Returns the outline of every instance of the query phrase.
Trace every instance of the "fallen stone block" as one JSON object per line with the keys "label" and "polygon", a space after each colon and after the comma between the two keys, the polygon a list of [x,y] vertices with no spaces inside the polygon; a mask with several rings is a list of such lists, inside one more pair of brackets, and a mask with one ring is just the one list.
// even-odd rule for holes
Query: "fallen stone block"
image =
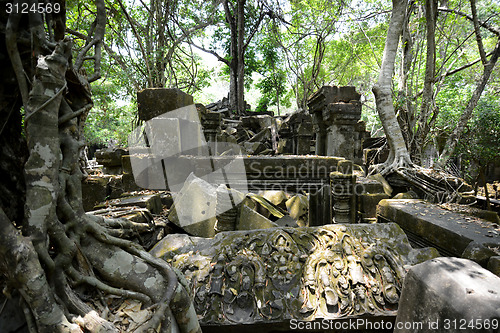
{"label": "fallen stone block", "polygon": [[500,277],[500,256],[494,256],[490,257],[486,268],[494,274]]}
{"label": "fallen stone block", "polygon": [[500,278],[470,260],[455,258],[436,258],[417,265],[411,268],[406,275],[401,295],[394,333],[413,332],[499,332],[500,326]]}
{"label": "fallen stone block", "polygon": [[167,112],[189,105],[193,104],[193,97],[176,88],[171,89],[161,88],[151,88],[149,89],[145,89],[137,93],[138,112],[139,120],[146,121]]}
{"label": "fallen stone block", "polygon": [[479,264],[483,267],[487,267],[490,257],[495,256],[495,252],[486,246],[475,241],[471,241],[464,251],[460,257],[471,260]]}
{"label": "fallen stone block", "polygon": [[127,153],[124,149],[108,148],[106,149],[97,150],[95,154],[96,159],[97,163],[102,165],[106,167],[121,167],[121,157]]}
{"label": "fallen stone block", "polygon": [[[471,242],[475,242],[487,248],[500,248],[500,235],[494,231],[497,228],[495,224],[479,218],[447,210],[436,205],[422,200],[412,199],[389,199],[380,201],[377,209],[377,213],[379,221],[388,221],[398,223],[407,234],[412,244],[417,245],[435,247],[442,255],[447,256],[461,257]],[[481,263],[484,263],[485,258],[481,255]],[[470,258],[475,258],[475,256],[470,256]]]}
{"label": "fallen stone block", "polygon": [[411,249],[405,235],[397,225],[392,223],[373,225],[329,225],[321,227],[291,228],[277,228],[243,231],[223,232],[210,239],[172,235],[168,235],[151,250],[152,254],[162,258],[181,271],[190,283],[193,302],[201,324],[224,331],[234,325],[251,325],[272,324],[274,328],[293,320],[308,321],[327,319],[332,321],[363,318],[372,323],[381,319],[394,319],[406,270],[409,266],[435,257],[438,253],[430,249]]}
{"label": "fallen stone block", "polygon": [[376,218],[377,204],[382,200],[391,198],[387,194],[383,193],[376,193],[372,194],[362,194],[358,196],[358,211],[362,213],[365,218]]}
{"label": "fallen stone block", "polygon": [[306,195],[297,194],[286,201],[285,205],[288,212],[291,217],[296,220],[299,226],[308,226],[309,201]]}
{"label": "fallen stone block", "polygon": [[88,176],[82,183],[82,201],[84,210],[87,211],[93,210],[95,206],[104,201],[108,195],[107,190],[107,186],[108,180],[104,177],[92,176]]}
{"label": "fallen stone block", "polygon": [[111,200],[108,201],[95,207],[97,209],[103,208],[107,206],[122,207],[131,206],[135,206],[148,209],[152,214],[160,214],[162,211],[162,204],[160,196],[157,194],[150,194],[148,195],[143,195],[133,196]]}
{"label": "fallen stone block", "polygon": [[174,202],[170,213],[168,219],[191,235],[196,236],[209,238],[215,236],[216,212],[216,188],[212,185],[204,180],[197,177],[191,174],[186,180],[184,185],[179,193],[174,196]]}
{"label": "fallen stone block", "polygon": [[295,227],[293,228],[299,227],[299,225],[295,219],[293,219],[290,215],[286,215],[281,218],[275,221],[275,225],[276,224],[280,227]]}
{"label": "fallen stone block", "polygon": [[[283,191],[273,190],[275,191],[265,191],[259,192],[259,196],[260,195],[269,201],[273,204],[277,206],[280,206],[280,204],[284,203],[288,198],[285,192]],[[280,208],[285,208],[284,206]]]}
{"label": "fallen stone block", "polygon": [[217,187],[216,194],[216,208],[217,220],[215,228],[216,233],[224,231],[232,231],[236,230],[236,223],[241,207],[240,203],[244,200],[245,196],[243,193],[238,191],[234,189],[229,188],[224,184],[222,184]]}

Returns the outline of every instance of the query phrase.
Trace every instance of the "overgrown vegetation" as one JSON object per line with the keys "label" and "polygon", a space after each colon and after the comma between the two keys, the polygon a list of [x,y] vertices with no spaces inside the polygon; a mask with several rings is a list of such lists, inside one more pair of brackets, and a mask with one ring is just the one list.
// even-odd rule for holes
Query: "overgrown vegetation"
{"label": "overgrown vegetation", "polygon": [[[100,88],[92,88],[110,99],[97,104],[89,117],[88,142],[121,142],[129,127],[132,107],[118,107],[116,94],[125,94],[132,102],[137,91],[147,87],[176,87],[197,95],[213,82],[214,70],[206,67],[209,56],[223,64],[221,73],[230,83],[228,92],[220,92],[219,99],[229,96],[235,104],[250,89],[260,91],[252,106],[255,111],[273,110],[282,114],[305,106],[308,96],[323,85],[354,85],[363,96],[364,106],[363,117],[372,135],[384,135],[371,90],[379,73],[392,3],[385,1],[368,1],[361,4],[347,2],[335,3],[325,0],[292,1],[276,3],[271,1],[216,0],[205,2],[152,0],[148,2],[125,2],[121,0],[107,0],[108,21],[102,65],[107,80]],[[472,4],[452,1],[439,8],[437,2],[429,1],[427,8],[425,2],[410,2],[396,59],[393,83],[393,98],[403,136],[415,162],[427,166],[435,164],[441,155],[440,164],[447,161],[456,142],[463,146],[468,139],[461,139],[463,121],[459,124],[460,116],[464,115],[465,122],[474,115],[465,109],[473,110],[478,96],[488,101],[498,98],[500,74],[497,66],[487,77],[481,76],[497,45],[500,24],[498,3],[480,2]],[[88,26],[93,6],[70,2],[73,9],[67,24],[75,33]],[[488,88],[475,97],[474,91],[483,77]],[[240,28],[235,24],[239,15],[245,22]],[[449,141],[445,150],[442,140]],[[239,42],[243,53],[238,55]],[[429,61],[429,54],[435,54],[434,58]],[[476,34],[474,21],[479,26]]]}

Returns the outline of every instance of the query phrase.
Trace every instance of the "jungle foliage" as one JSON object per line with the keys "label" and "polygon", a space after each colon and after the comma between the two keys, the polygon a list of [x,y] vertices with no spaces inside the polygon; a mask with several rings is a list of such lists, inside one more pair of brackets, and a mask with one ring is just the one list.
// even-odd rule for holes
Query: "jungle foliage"
{"label": "jungle foliage", "polygon": [[[219,99],[230,96],[236,112],[242,112],[237,106],[250,90],[258,92],[251,108],[256,111],[272,110],[282,114],[305,108],[308,96],[324,85],[354,85],[362,95],[364,104],[363,117],[373,135],[382,135],[383,131],[371,90],[379,74],[392,5],[389,1],[335,2],[330,0],[256,1],[228,0],[197,1],[169,0],[132,1],[106,0],[108,18],[102,63],[103,80],[93,83],[93,90],[104,97],[89,115],[88,142],[121,142],[133,122],[133,107],[123,107],[124,102],[133,105],[137,91],[149,87],[176,87],[198,96],[219,77],[226,78],[230,90],[220,93]],[[466,130],[463,124],[469,122],[480,125],[480,113],[473,96],[482,79],[486,80],[479,97],[489,101],[497,99],[500,92],[499,70],[496,64],[486,79],[482,72],[497,48],[500,23],[498,3],[485,1],[461,2],[409,1],[396,60],[392,93],[399,124],[414,162],[426,166],[437,164],[445,166],[452,153],[462,154],[453,148],[457,144],[462,147],[468,141],[459,134]],[[75,36],[91,24],[92,5],[69,0],[68,26]],[[207,66],[214,57],[222,65],[216,69]],[[450,138],[448,144],[438,144],[444,138]],[[469,102],[472,112],[465,111]]]}

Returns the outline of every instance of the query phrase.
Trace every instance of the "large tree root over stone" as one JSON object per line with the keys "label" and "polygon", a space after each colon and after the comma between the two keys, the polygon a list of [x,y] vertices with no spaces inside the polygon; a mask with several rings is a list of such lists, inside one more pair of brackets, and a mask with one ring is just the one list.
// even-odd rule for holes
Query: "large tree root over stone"
{"label": "large tree root over stone", "polygon": [[421,197],[431,202],[442,203],[469,203],[473,198],[473,189],[462,179],[438,169],[424,168],[412,163],[408,155],[402,155],[397,158],[388,158],[387,162],[375,165],[371,167],[369,173],[374,174],[378,173],[385,177],[392,186],[396,184],[400,187],[410,188]]}
{"label": "large tree root over stone", "polygon": [[[80,138],[83,120],[92,104],[86,79],[71,68],[68,61],[71,53],[71,41],[65,40],[57,44],[51,55],[39,57],[35,76],[25,109],[25,124],[29,155],[25,168],[26,192],[25,221],[11,221],[0,206],[0,272],[6,276],[10,287],[18,290],[27,306],[27,320],[31,332],[119,332],[118,328],[107,319],[109,296],[138,300],[152,314],[135,328],[133,332],[197,332],[201,331],[194,308],[184,285],[180,283],[174,270],[165,262],[152,256],[135,243],[113,236],[110,230],[117,225],[115,220],[85,214],[82,206],[81,183],[83,176],[78,163],[79,152],[83,145]],[[127,226],[128,221],[122,220],[119,225]]]}

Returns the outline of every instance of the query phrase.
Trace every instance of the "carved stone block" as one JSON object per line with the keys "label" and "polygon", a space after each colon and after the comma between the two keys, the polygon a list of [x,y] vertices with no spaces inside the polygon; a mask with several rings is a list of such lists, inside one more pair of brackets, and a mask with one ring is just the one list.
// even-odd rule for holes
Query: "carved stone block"
{"label": "carved stone block", "polygon": [[342,319],[361,316],[395,316],[406,267],[436,256],[438,252],[432,249],[411,249],[405,235],[396,224],[376,225],[329,225],[321,227],[297,228],[276,228],[247,231],[223,232],[210,239],[170,235],[163,239],[151,251],[153,255],[160,256],[185,274],[190,283],[195,307],[202,325],[221,325],[279,323],[293,318],[302,320],[329,319]]}

